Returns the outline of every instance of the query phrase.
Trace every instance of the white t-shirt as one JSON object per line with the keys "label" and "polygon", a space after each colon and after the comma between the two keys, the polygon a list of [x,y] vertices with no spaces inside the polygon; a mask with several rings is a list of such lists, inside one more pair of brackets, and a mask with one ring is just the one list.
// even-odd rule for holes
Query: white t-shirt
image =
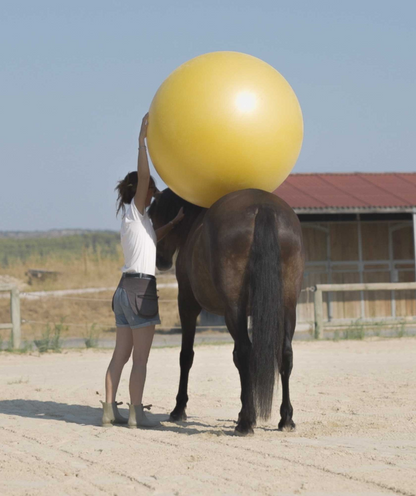
{"label": "white t-shirt", "polygon": [[121,243],[124,255],[125,264],[121,272],[143,273],[151,275],[155,275],[157,237],[150,219],[146,211],[142,216],[138,210],[133,199],[130,205],[126,205],[126,211],[122,220],[121,231]]}

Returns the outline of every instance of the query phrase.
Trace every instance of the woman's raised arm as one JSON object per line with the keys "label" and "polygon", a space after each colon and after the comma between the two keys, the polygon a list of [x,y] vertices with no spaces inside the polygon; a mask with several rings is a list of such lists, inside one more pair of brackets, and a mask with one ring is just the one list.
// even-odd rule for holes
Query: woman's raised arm
{"label": "woman's raised arm", "polygon": [[137,164],[138,182],[134,200],[136,207],[143,216],[145,209],[145,204],[149,186],[150,174],[146,144],[145,140],[147,135],[148,118],[149,114],[148,113],[143,117],[138,142],[138,157]]}

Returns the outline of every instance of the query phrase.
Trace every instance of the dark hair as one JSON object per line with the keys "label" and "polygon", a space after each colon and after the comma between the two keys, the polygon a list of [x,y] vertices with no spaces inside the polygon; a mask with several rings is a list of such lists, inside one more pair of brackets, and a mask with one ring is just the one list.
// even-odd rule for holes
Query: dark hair
{"label": "dark hair", "polygon": [[[134,197],[137,189],[138,180],[138,176],[137,171],[133,171],[128,173],[123,180],[119,181],[115,189],[118,193],[117,202],[117,206],[116,215],[118,215],[121,209],[124,216],[125,210],[125,205],[130,204]],[[157,190],[154,179],[150,175],[149,186]]]}

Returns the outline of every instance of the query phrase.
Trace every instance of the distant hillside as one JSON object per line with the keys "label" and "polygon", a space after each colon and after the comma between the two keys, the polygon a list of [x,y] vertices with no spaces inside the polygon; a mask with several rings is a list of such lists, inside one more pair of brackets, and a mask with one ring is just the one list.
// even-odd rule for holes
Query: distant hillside
{"label": "distant hillside", "polygon": [[19,261],[23,262],[30,259],[45,260],[50,257],[60,258],[58,259],[78,258],[86,255],[104,258],[116,258],[119,256],[120,244],[120,236],[118,232],[111,231],[65,230],[53,230],[45,232],[4,232],[0,233],[0,266],[7,267]]}
{"label": "distant hillside", "polygon": [[19,239],[40,238],[55,238],[65,236],[96,234],[105,233],[109,234],[113,234],[117,231],[103,230],[95,230],[73,229],[54,229],[46,231],[0,231],[0,239],[5,238]]}

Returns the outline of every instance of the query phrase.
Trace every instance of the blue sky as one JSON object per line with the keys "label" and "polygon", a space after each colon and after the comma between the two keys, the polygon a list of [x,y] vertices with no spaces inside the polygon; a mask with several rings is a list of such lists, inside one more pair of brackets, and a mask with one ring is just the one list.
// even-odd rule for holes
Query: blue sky
{"label": "blue sky", "polygon": [[371,0],[340,2],[329,0],[270,1],[266,0],[177,1],[43,0],[34,1],[2,0],[0,8],[0,168],[0,230],[44,230],[54,228],[118,229],[119,223],[115,216],[115,183],[136,165],[137,137],[141,120],[160,84],[180,64],[200,54],[220,50],[235,50],[259,57],[275,67],[289,81],[301,104],[305,125],[305,135],[302,152],[293,172],[355,172],[415,171],[416,109],[415,19],[416,2]]}

